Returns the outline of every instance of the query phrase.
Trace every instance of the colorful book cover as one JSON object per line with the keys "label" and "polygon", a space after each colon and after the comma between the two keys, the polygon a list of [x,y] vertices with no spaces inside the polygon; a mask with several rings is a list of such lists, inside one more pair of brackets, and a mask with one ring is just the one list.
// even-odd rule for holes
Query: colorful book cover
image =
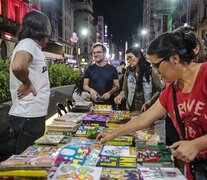
{"label": "colorful book cover", "polygon": [[116,168],[104,168],[103,167],[102,172],[100,180],[139,180],[139,175],[138,177],[137,169],[132,169]]}
{"label": "colorful book cover", "polygon": [[[2,178],[2,176],[6,178],[4,179],[11,179],[9,178],[8,177],[8,176],[17,177],[27,177],[26,180],[27,179],[31,179],[31,178],[27,178],[29,177],[35,177],[35,179],[38,179],[38,177],[46,177],[47,175],[47,171],[45,170],[29,170],[23,169],[25,170],[8,170],[0,171],[0,175]],[[14,178],[10,178],[12,179]],[[15,177],[14,179],[16,179]]]}
{"label": "colorful book cover", "polygon": [[65,163],[60,165],[55,173],[55,175],[51,178],[52,180],[65,179],[76,180],[80,179],[85,180],[100,180],[101,172],[102,172],[102,168],[98,167],[93,167],[83,166],[67,164],[66,165]]}
{"label": "colorful book cover", "polygon": [[43,136],[35,141],[36,144],[40,144],[53,145],[58,145],[64,137],[64,135],[47,135],[47,134]]}
{"label": "colorful book cover", "polygon": [[91,126],[80,126],[77,131],[76,130],[75,136],[82,137],[90,137],[95,138],[99,132],[104,130],[105,128],[106,127],[98,126],[97,127]]}
{"label": "colorful book cover", "polygon": [[46,156],[30,155],[32,156],[26,155],[28,156],[22,155],[12,155],[10,158],[0,163],[1,169],[12,169],[29,168],[34,168],[47,167],[51,167],[52,163],[53,162],[55,158],[51,156]]}
{"label": "colorful book cover", "polygon": [[179,180],[187,180],[181,173],[177,168],[167,168],[151,167],[140,167],[142,168],[138,168],[138,173],[140,177],[141,180],[146,180],[157,179],[170,180],[174,179]]}
{"label": "colorful book cover", "polygon": [[112,111],[112,105],[107,105],[97,104],[94,106],[93,113],[98,114],[109,114],[110,111]]}
{"label": "colorful book cover", "polygon": [[88,155],[90,154],[91,148],[87,146],[84,146],[78,147],[67,145],[69,146],[65,146],[61,151],[55,160],[55,165],[59,165],[64,162],[65,163],[73,163],[77,164],[82,165],[84,164],[86,160]]}
{"label": "colorful book cover", "polygon": [[60,148],[56,146],[41,146],[33,145],[35,146],[30,146],[22,153],[21,154],[21,155],[26,156],[36,155],[41,156],[49,156],[56,157],[59,153],[61,149],[62,148]]}
{"label": "colorful book cover", "polygon": [[64,130],[62,133],[62,131],[48,130],[47,129],[46,134],[51,135],[58,135],[71,136],[72,133],[70,132],[66,132],[68,131],[64,132]]}
{"label": "colorful book cover", "polygon": [[122,145],[129,146],[133,145],[133,140],[132,136],[120,136],[116,138],[111,141],[106,142],[105,144],[112,145],[121,145],[124,146]]}
{"label": "colorful book cover", "polygon": [[125,121],[130,120],[130,112],[128,111],[118,111],[112,110],[114,111],[110,111],[109,116],[110,119],[109,122],[113,122],[113,121],[117,122],[121,122],[125,120]]}
{"label": "colorful book cover", "polygon": [[107,121],[108,121],[108,117],[107,115],[97,114],[89,114],[85,116],[83,120],[83,123],[86,124],[98,124],[102,126],[105,126]]}
{"label": "colorful book cover", "polygon": [[101,155],[99,160],[97,164],[97,166],[104,167],[122,168],[136,168],[137,166],[137,164],[136,157],[128,157],[130,156],[126,157],[122,156],[123,157],[117,156],[118,157],[112,156],[107,156]]}
{"label": "colorful book cover", "polygon": [[136,149],[135,147],[125,146],[119,146],[107,145],[103,145],[102,148],[100,155],[103,156],[112,156],[117,157],[121,156],[128,157],[136,157]]}
{"label": "colorful book cover", "polygon": [[136,145],[138,150],[137,155],[138,162],[146,162],[144,163],[151,162],[149,163],[154,162],[155,163],[162,162],[171,162],[173,161],[173,157],[171,153],[171,148],[170,150],[169,146],[163,145],[155,145],[141,144],[141,143]]}

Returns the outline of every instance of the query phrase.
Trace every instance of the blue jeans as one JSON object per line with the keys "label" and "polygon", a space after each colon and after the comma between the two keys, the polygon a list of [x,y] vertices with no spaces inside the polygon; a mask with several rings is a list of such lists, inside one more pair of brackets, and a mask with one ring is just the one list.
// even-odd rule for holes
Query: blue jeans
{"label": "blue jeans", "polygon": [[19,154],[23,152],[26,148],[34,144],[34,141],[39,138],[44,134],[45,128],[45,116],[41,117],[31,118],[18,117],[14,116],[10,116],[11,120],[11,126],[13,130],[15,139],[16,139],[15,152],[15,154]]}
{"label": "blue jeans", "polygon": [[200,162],[202,163],[197,162],[194,166],[195,173],[194,176],[195,178],[193,179],[198,180],[207,180],[207,162]]}

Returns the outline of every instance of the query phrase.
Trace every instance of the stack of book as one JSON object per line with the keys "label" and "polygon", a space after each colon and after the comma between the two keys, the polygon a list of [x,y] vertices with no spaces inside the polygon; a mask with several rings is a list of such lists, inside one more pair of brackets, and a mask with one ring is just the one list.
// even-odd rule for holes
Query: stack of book
{"label": "stack of book", "polygon": [[94,104],[90,101],[84,101],[82,102],[74,102],[74,106],[72,107],[72,111],[75,112],[90,112],[91,108],[93,105]]}

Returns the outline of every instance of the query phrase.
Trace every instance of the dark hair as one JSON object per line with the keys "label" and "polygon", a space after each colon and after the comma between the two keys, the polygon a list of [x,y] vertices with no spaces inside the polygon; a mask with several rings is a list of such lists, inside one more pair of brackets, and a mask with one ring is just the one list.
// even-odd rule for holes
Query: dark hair
{"label": "dark hair", "polygon": [[104,44],[97,42],[99,43],[95,43],[92,47],[92,49],[93,49],[99,46],[102,47],[103,54],[104,53],[106,53],[106,49],[105,45],[102,45]]}
{"label": "dark hair", "polygon": [[120,67],[121,65],[125,65],[127,64],[123,61],[121,62],[120,63]]}
{"label": "dark hair", "polygon": [[175,32],[186,33],[190,33],[194,36],[195,36],[197,43],[199,46],[199,51],[197,55],[196,53],[196,62],[201,63],[206,61],[207,59],[206,55],[204,53],[204,45],[200,38],[199,38],[197,33],[196,32],[194,27],[192,26],[182,26],[172,31],[174,32],[177,33]]}
{"label": "dark hair", "polygon": [[83,89],[84,75],[81,75],[77,78],[74,89],[73,88],[73,92],[76,91],[77,93],[77,94],[81,95],[81,94],[84,90]]}
{"label": "dark hair", "polygon": [[[142,90],[143,88],[143,78],[144,76],[148,83],[149,81],[150,83],[150,78],[152,74],[152,69],[149,62],[147,62],[140,48],[134,47],[129,48],[126,52],[126,54],[131,53],[135,55],[135,56],[139,58],[139,61],[137,66],[139,67],[139,71],[138,84],[138,90]],[[125,70],[127,71],[130,69]]]}
{"label": "dark hair", "polygon": [[168,33],[164,33],[157,37],[156,39],[151,42],[147,50],[147,54],[150,55],[155,55],[159,58],[165,58],[169,57],[174,54],[178,54],[182,61],[183,62],[189,63],[195,58],[195,54],[193,50],[196,46],[197,41],[196,40],[195,36],[191,33],[179,32],[166,32]]}
{"label": "dark hair", "polygon": [[48,36],[48,23],[50,26],[50,22],[47,16],[43,13],[39,11],[31,11],[27,13],[26,13],[23,19],[23,22],[20,31],[18,32],[18,36],[19,40],[27,38],[35,39],[36,40],[40,40]]}

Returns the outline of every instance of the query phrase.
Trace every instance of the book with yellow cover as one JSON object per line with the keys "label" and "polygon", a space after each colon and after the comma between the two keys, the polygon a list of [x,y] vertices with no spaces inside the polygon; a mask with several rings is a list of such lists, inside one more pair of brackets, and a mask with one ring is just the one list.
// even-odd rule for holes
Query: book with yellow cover
{"label": "book with yellow cover", "polygon": [[46,177],[47,175],[47,171],[45,170],[6,170],[4,171],[0,171],[0,176],[8,176],[23,177]]}

